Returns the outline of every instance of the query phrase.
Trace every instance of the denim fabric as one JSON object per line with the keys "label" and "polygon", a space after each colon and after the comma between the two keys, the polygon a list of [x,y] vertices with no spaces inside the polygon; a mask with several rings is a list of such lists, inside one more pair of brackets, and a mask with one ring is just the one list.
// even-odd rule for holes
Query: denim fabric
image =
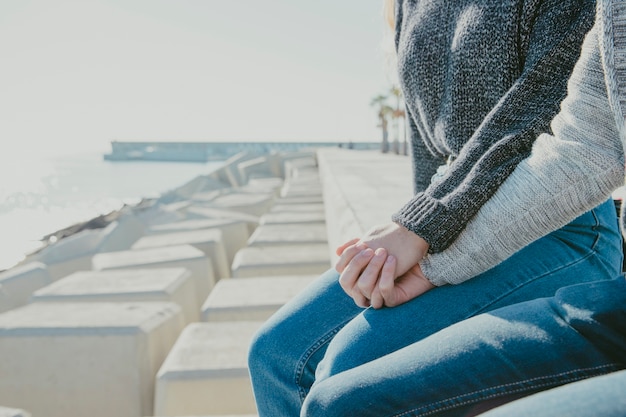
{"label": "denim fabric", "polygon": [[626,417],[626,371],[619,371],[605,375],[591,378],[542,392],[511,403],[505,406],[499,407],[485,414],[480,414],[480,417],[552,417],[556,416],[579,417]]}
{"label": "denim fabric", "polygon": [[[329,271],[269,319],[255,337],[250,349],[249,367],[260,417],[298,416],[311,387],[317,395],[307,402],[312,407],[309,415],[402,415],[399,410],[417,406],[421,400],[406,394],[405,390],[422,392],[424,383],[421,378],[442,380],[430,385],[444,402],[465,392],[492,387],[489,381],[483,381],[481,369],[486,365],[479,360],[472,364],[461,362],[459,366],[465,375],[473,379],[472,383],[456,384],[457,376],[438,369],[423,373],[422,362],[441,354],[440,360],[447,358],[445,342],[423,355],[417,347],[423,339],[457,322],[505,306],[541,297],[552,297],[559,288],[573,284],[602,280],[610,280],[620,274],[622,261],[621,239],[613,203],[609,201],[579,217],[568,225],[533,243],[490,271],[460,285],[439,287],[401,306],[379,310],[358,308],[340,288],[335,270]],[[347,404],[365,401],[368,396],[393,395],[404,392],[396,402],[384,400],[386,409],[369,414],[332,412],[325,409],[318,414],[312,410],[325,393]],[[472,326],[490,324],[483,318],[470,325],[460,326],[458,340],[463,341],[475,332]],[[360,395],[348,389],[356,387],[349,381],[369,387],[375,392]],[[495,349],[484,349],[485,359],[499,351]],[[454,336],[454,331],[445,330],[446,338]],[[417,349],[413,358],[411,349]],[[442,340],[440,335],[433,340]],[[404,390],[396,389],[406,385]]]}
{"label": "denim fabric", "polygon": [[578,284],[560,289],[554,297],[537,299],[491,311],[453,325],[419,342],[363,365],[332,376],[314,385],[304,403],[301,415],[309,417],[360,416],[466,416],[477,403],[513,394],[530,394],[556,386],[626,368],[626,280],[621,276],[615,279]]}

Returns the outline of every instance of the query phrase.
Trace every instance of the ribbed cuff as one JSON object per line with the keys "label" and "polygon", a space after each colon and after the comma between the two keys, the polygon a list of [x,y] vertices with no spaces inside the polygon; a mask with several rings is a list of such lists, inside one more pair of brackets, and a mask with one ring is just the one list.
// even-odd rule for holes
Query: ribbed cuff
{"label": "ribbed cuff", "polygon": [[418,235],[429,243],[429,253],[437,253],[443,251],[451,244],[462,229],[461,219],[457,216],[453,215],[442,203],[423,193],[418,194],[400,210],[392,216],[392,220]]}

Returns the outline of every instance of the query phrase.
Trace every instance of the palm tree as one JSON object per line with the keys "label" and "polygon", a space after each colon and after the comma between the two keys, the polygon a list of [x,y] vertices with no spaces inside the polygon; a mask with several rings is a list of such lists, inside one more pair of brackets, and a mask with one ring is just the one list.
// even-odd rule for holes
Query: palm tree
{"label": "palm tree", "polygon": [[382,136],[381,151],[384,153],[388,152],[389,148],[388,133],[388,125],[387,116],[392,109],[386,104],[387,96],[383,95],[378,95],[373,98],[370,104],[372,106],[377,106],[378,108],[379,127],[382,129]]}
{"label": "palm tree", "polygon": [[[400,130],[399,123],[399,119],[404,119],[405,113],[401,106],[402,92],[398,86],[394,85],[391,88],[389,92],[395,99],[395,109],[391,112],[391,116],[393,121],[394,132],[394,136],[392,144],[392,149],[394,153],[399,154],[400,152],[399,140]],[[403,148],[402,152],[405,156],[407,153],[407,143],[406,132],[405,130],[403,141]]]}

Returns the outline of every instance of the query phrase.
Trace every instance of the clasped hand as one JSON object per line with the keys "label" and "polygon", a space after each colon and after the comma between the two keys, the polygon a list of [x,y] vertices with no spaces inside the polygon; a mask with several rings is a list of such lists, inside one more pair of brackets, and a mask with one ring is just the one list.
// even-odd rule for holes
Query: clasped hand
{"label": "clasped hand", "polygon": [[378,308],[396,306],[406,302],[435,287],[422,273],[419,262],[428,251],[428,243],[420,237],[397,223],[389,223],[372,228],[361,239],[353,239],[340,246],[335,252],[340,256],[335,267],[340,274],[339,282],[344,291],[352,297],[357,306]]}

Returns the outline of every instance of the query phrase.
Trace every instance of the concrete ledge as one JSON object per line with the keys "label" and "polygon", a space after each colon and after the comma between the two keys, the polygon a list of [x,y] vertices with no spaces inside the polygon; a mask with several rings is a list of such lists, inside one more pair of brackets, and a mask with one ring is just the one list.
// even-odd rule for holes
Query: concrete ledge
{"label": "concrete ledge", "polygon": [[222,231],[218,229],[201,229],[199,230],[144,236],[132,245],[132,250],[164,247],[188,244],[202,251],[211,261],[213,269],[213,274],[216,280],[230,277],[230,266],[226,253]]}
{"label": "concrete ledge", "polygon": [[181,416],[223,414],[236,414],[257,413],[247,367],[248,348],[254,334],[260,326],[261,322],[242,321],[219,323],[194,323],[187,326],[182,333],[161,367],[156,378],[155,403],[155,415],[170,416]]}
{"label": "concrete ledge", "polygon": [[35,303],[0,314],[0,403],[28,410],[36,416],[55,417],[79,416],[102,417],[118,416],[140,417],[153,415],[153,392],[156,373],[183,327],[181,309],[174,303],[149,302],[145,303]]}
{"label": "concrete ledge", "polygon": [[187,216],[187,220],[196,220],[219,219],[236,220],[246,222],[250,234],[255,230],[259,223],[259,216],[255,216],[250,214],[225,209],[213,208],[201,205],[194,205],[185,209],[185,215]]}
{"label": "concrete ledge", "polygon": [[318,275],[301,276],[255,277],[225,280],[218,282],[202,307],[202,321],[243,321],[248,320],[265,321],[283,305],[310,284]]}
{"label": "concrete ledge", "polygon": [[[147,231],[147,235],[169,233],[194,231],[204,229],[221,229],[229,268],[236,252],[241,248],[245,247],[250,234],[247,222],[243,220],[229,219],[199,219],[195,220],[189,220],[154,226]],[[255,229],[258,224],[258,219],[255,218]]]}
{"label": "concrete ledge", "polygon": [[250,193],[233,193],[231,194],[221,195],[210,201],[202,204],[207,207],[225,210],[231,210],[252,215],[259,216],[267,212],[274,202],[274,197],[273,193],[260,193],[256,194]]}
{"label": "concrete ledge", "polygon": [[33,292],[50,284],[52,280],[45,265],[39,262],[31,262],[26,264],[16,267],[0,273],[0,313],[24,305],[28,303]]}
{"label": "concrete ledge", "polygon": [[324,224],[326,221],[326,215],[322,212],[306,212],[286,211],[281,212],[270,212],[260,217],[260,225],[283,224],[306,223],[311,223]]}
{"label": "concrete ledge", "polygon": [[181,267],[189,270],[196,289],[197,306],[202,305],[216,282],[213,272],[212,262],[202,251],[190,245],[173,246],[103,253],[95,255],[92,260],[94,270],[131,269],[140,269]]}
{"label": "concrete ledge", "polygon": [[326,225],[322,223],[306,223],[304,224],[268,224],[259,226],[248,240],[248,246],[264,246],[292,244],[296,245],[317,244],[327,244],[327,240]]}
{"label": "concrete ledge", "polygon": [[189,271],[183,268],[158,268],[156,269],[128,269],[100,271],[85,271],[77,272],[35,292],[32,297],[32,302],[127,302],[150,301],[173,302],[179,305],[185,318],[186,323],[200,320],[200,307],[197,303],[194,284]]}
{"label": "concrete ledge", "polygon": [[307,245],[282,245],[251,247],[247,247],[239,251],[236,255],[231,270],[235,278],[261,276],[302,275],[321,274],[331,267],[328,245],[324,244],[309,244]]}
{"label": "concrete ledge", "polygon": [[315,212],[324,213],[324,204],[321,202],[317,203],[297,204],[286,204],[282,203],[276,204],[270,209],[269,213],[295,212]]}

